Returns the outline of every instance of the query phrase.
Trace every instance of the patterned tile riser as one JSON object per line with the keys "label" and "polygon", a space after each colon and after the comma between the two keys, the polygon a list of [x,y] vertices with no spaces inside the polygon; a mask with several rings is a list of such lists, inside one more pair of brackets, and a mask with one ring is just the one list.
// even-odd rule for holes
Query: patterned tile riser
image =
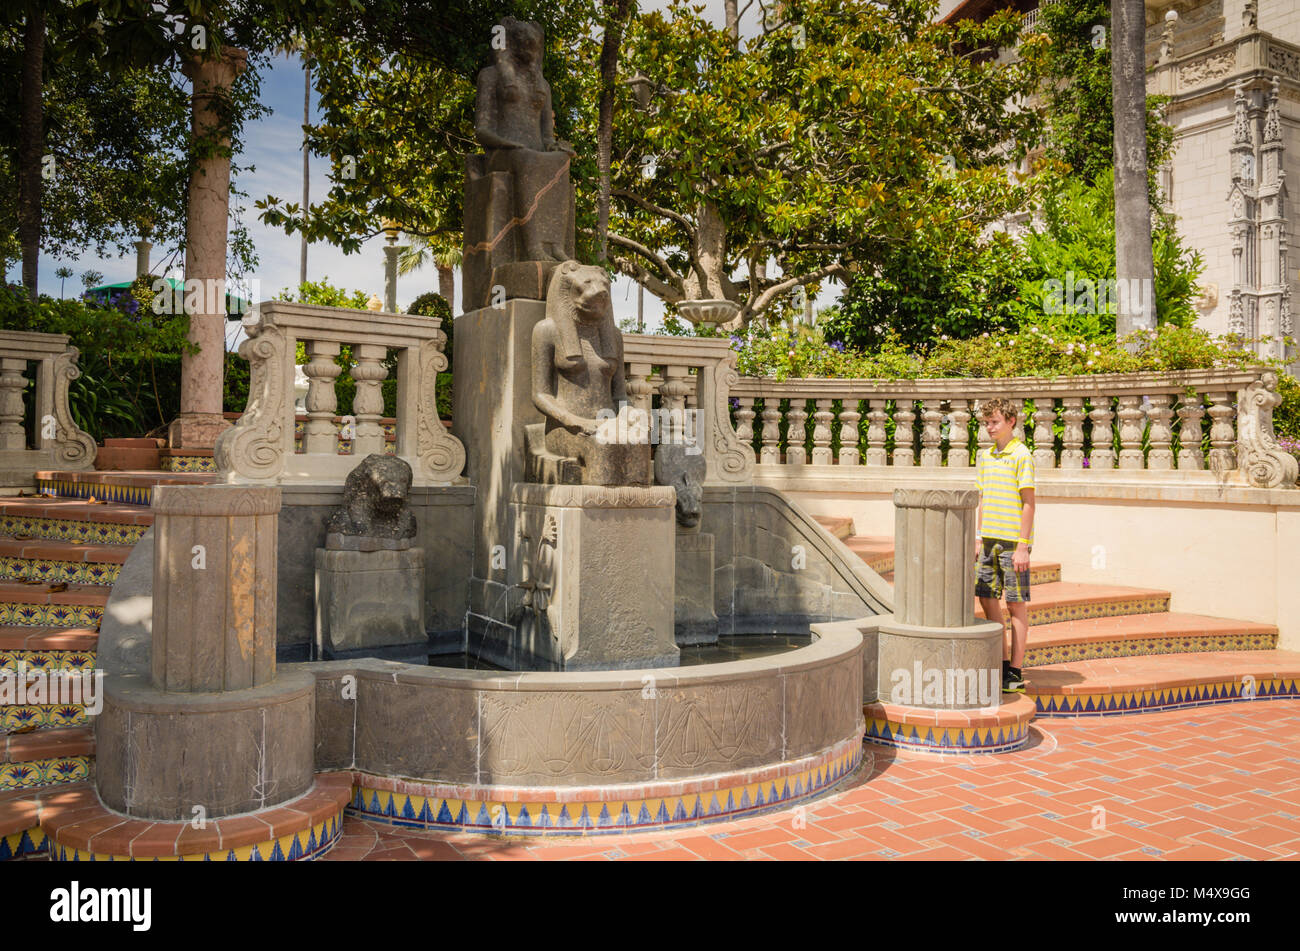
{"label": "patterned tile riser", "polygon": [[160,466],[162,471],[171,472],[198,473],[212,473],[217,471],[215,460],[209,456],[199,456],[181,457],[169,456],[162,458]]}
{"label": "patterned tile riser", "polygon": [[36,854],[46,852],[49,844],[48,836],[38,827],[25,830],[0,837],[0,861],[6,860],[28,854]]}
{"label": "patterned tile riser", "polygon": [[341,833],[343,824],[343,812],[307,829],[251,845],[229,850],[154,858],[119,856],[85,853],[58,845],[50,856],[57,861],[132,861],[141,862],[164,861],[206,862],[219,861],[308,861],[316,859],[333,847]]}
{"label": "patterned tile riser", "polygon": [[370,820],[386,822],[394,825],[500,835],[594,835],[677,828],[741,818],[790,807],[824,793],[857,770],[862,756],[861,744],[857,744],[824,765],[800,771],[789,776],[706,792],[642,799],[636,798],[582,802],[507,802],[491,799],[464,800],[367,788],[364,775],[358,773],[348,814]]}
{"label": "patterned tile riser", "polygon": [[103,544],[134,545],[147,530],[147,526],[91,522],[43,517],[17,516],[0,516],[0,534],[8,536],[24,536],[49,540],[66,541],[82,544]]}
{"label": "patterned tile riser", "polygon": [[5,763],[0,765],[0,792],[77,782],[88,779],[91,775],[93,756],[71,756],[58,758]]}
{"label": "patterned tile riser", "polygon": [[95,666],[96,652],[84,650],[0,650],[0,670],[17,671],[24,662],[28,670],[88,670]]}
{"label": "patterned tile riser", "polygon": [[115,583],[122,566],[115,563],[76,562],[28,559],[13,557],[0,557],[0,580],[38,580],[44,582],[66,582],[72,584],[92,584],[110,586]]}
{"label": "patterned tile riser", "polygon": [[25,704],[23,705],[0,705],[0,733],[32,728],[41,729],[77,726],[85,725],[90,722],[83,704]]}
{"label": "patterned tile riser", "polygon": [[1248,650],[1276,650],[1278,634],[1256,634],[1224,635],[1213,634],[1181,636],[1177,638],[1152,638],[1105,641],[1048,647],[1031,647],[1027,650],[1024,667],[1032,667],[1097,659],[1168,654]]}
{"label": "patterned tile riser", "polygon": [[103,613],[103,606],[79,605],[45,605],[16,602],[0,602],[0,625],[31,627],[85,628],[98,629]]}
{"label": "patterned tile riser", "polygon": [[1170,599],[1165,597],[1114,601],[1100,601],[1036,608],[1031,599],[1029,611],[1029,625],[1034,626],[1065,621],[1168,612]]}
{"label": "patterned tile riser", "polygon": [[1300,679],[1263,679],[1254,684],[1254,696],[1246,695],[1246,685],[1240,680],[1145,691],[1123,691],[1111,694],[1071,695],[1049,694],[1034,694],[1031,681],[1027,694],[1035,703],[1038,717],[1069,717],[1114,716],[1236,702],[1295,698],[1300,697]]}
{"label": "patterned tile riser", "polygon": [[925,752],[960,755],[1007,752],[1021,747],[1029,740],[1028,722],[997,727],[974,728],[946,727],[897,723],[869,716],[864,741],[879,745]]}
{"label": "patterned tile riser", "polygon": [[[349,440],[339,440],[337,444],[336,454],[341,455],[354,455],[353,443]],[[385,441],[383,452],[387,455],[396,455],[396,444],[395,440]],[[295,454],[300,454],[304,453],[302,437],[295,438],[294,448]]]}
{"label": "patterned tile riser", "polygon": [[147,506],[151,505],[152,486],[131,486],[102,483],[84,483],[37,479],[37,491],[59,498],[86,499],[92,497],[101,501]]}

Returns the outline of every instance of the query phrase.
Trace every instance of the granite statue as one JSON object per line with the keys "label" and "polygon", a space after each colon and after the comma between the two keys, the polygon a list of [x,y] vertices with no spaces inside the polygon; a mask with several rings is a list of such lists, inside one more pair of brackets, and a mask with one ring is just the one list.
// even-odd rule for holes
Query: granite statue
{"label": "granite statue", "polygon": [[702,516],[702,498],[706,464],[702,453],[697,450],[693,453],[690,446],[664,443],[656,448],[654,456],[654,484],[674,487],[676,494],[676,519],[679,530],[697,530]]}
{"label": "granite statue", "polygon": [[[533,402],[545,417],[543,445],[537,446],[535,429],[529,441],[530,456],[544,455],[561,461],[555,477],[534,480],[609,486],[644,486],[650,484],[650,443],[612,440],[605,433],[621,431],[615,426],[600,431],[599,418],[627,412],[628,402],[624,366],[622,336],[614,322],[608,274],[601,268],[567,260],[555,268],[548,290],[545,318],[533,328],[531,346]],[[532,472],[542,471],[545,467],[533,464]]]}
{"label": "granite statue", "polygon": [[485,153],[467,159],[464,262],[466,312],[492,303],[492,287],[501,285],[509,295],[542,299],[549,268],[574,256],[573,190],[569,178],[569,164],[574,152],[569,144],[555,137],[551,90],[542,73],[544,35],[540,25],[506,16],[498,27],[501,43],[493,42],[493,62],[478,73],[474,132]]}
{"label": "granite statue", "polygon": [[326,547],[332,549],[373,550],[382,548],[398,550],[411,547],[418,526],[409,504],[409,495],[412,482],[412,470],[408,463],[398,457],[375,453],[368,456],[349,473],[345,482],[343,502],[327,521]]}

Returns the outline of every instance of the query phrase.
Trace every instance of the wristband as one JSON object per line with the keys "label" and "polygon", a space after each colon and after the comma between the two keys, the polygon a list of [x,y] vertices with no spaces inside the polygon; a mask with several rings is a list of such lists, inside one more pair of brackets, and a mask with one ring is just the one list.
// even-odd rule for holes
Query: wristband
{"label": "wristband", "polygon": [[1018,543],[1022,543],[1027,545],[1030,544],[1030,540],[1023,537],[1018,538]]}

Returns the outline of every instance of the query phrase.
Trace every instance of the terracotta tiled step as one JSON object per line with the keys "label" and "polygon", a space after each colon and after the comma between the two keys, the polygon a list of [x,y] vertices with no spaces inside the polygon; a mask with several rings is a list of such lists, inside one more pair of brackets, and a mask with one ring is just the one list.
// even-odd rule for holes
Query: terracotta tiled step
{"label": "terracotta tiled step", "polygon": [[77,651],[93,650],[97,644],[98,632],[90,628],[59,628],[44,626],[0,626],[0,652],[24,650],[38,652]]}
{"label": "terracotta tiled step", "polygon": [[861,557],[874,570],[878,572],[892,571],[894,566],[894,545],[892,536],[853,535],[845,540],[845,545]]}
{"label": "terracotta tiled step", "polygon": [[195,829],[191,821],[159,822],[131,818],[103,807],[93,789],[84,789],[69,797],[60,808],[41,812],[41,825],[50,838],[54,857],[63,860],[84,860],[88,858],[143,859],[178,857],[184,860],[249,860],[278,861],[314,858],[331,848],[340,833],[344,810],[352,794],[351,772],[318,774],[311,791],[279,806],[241,816],[207,821],[205,828]]}
{"label": "terracotta tiled step", "polygon": [[[1031,562],[1030,567],[1030,579],[1031,589],[1052,583],[1060,581],[1061,567],[1059,563]],[[896,570],[879,571],[883,580],[893,584],[896,576]]]}
{"label": "terracotta tiled step", "polygon": [[[1029,625],[1048,624],[1068,620],[1111,617],[1168,611],[1170,596],[1168,591],[1111,585],[1051,582],[1032,589],[1028,611]],[[976,604],[975,617],[984,618],[983,610]]]}
{"label": "terracotta tiled step", "polygon": [[1026,696],[1034,700],[1039,716],[1119,715],[1218,703],[1300,697],[1300,652],[1265,650],[1134,657],[1083,661],[1037,667],[1026,673]]}
{"label": "terracotta tiled step", "polygon": [[1094,659],[1163,654],[1276,649],[1279,631],[1275,625],[1176,612],[1157,613],[1068,621],[1031,626],[1029,633],[1025,666],[1032,667]]}
{"label": "terracotta tiled step", "polygon": [[1024,745],[1028,739],[1028,726],[1036,714],[1033,702],[1023,696],[1000,694],[1000,683],[993,686],[994,708],[963,710],[937,710],[883,702],[865,704],[863,709],[866,722],[865,742],[924,752],[963,754],[1007,752]]}
{"label": "terracotta tiled step", "polygon": [[110,503],[92,503],[80,500],[21,497],[0,497],[0,534],[18,541],[50,540],[86,544],[113,545],[133,545],[153,522],[153,511],[139,506]]}
{"label": "terracotta tiled step", "polygon": [[50,786],[86,780],[90,775],[94,752],[93,728],[86,726],[72,726],[14,735],[0,736],[0,792]]}
{"label": "terracotta tiled step", "polygon": [[92,545],[37,539],[29,541],[0,537],[0,580],[62,582],[101,585],[112,585],[130,554],[130,548],[120,545]]}
{"label": "terracotta tiled step", "polygon": [[41,814],[50,815],[63,808],[70,802],[79,802],[86,791],[94,792],[87,781],[51,787],[0,792],[0,861],[24,855],[46,851],[46,836],[38,824]]}
{"label": "terracotta tiled step", "polygon": [[844,540],[854,535],[853,519],[849,518],[830,516],[814,516],[815,520],[832,535],[840,540]]}
{"label": "terracotta tiled step", "polygon": [[68,585],[65,591],[48,591],[49,585],[29,585],[11,582],[0,582],[0,624],[25,627],[40,626],[71,628],[98,627],[112,588],[99,585]]}
{"label": "terracotta tiled step", "polygon": [[96,499],[129,504],[147,506],[151,504],[152,490],[156,485],[185,484],[204,484],[220,481],[216,473],[170,473],[136,470],[116,472],[50,470],[35,472],[38,490],[61,498]]}

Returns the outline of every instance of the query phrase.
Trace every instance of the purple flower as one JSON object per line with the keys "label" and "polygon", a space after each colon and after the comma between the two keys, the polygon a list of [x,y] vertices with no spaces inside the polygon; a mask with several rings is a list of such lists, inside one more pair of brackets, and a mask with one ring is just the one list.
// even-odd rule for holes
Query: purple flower
{"label": "purple flower", "polygon": [[830,343],[831,348],[839,352],[844,352],[845,347],[842,341],[835,340]]}
{"label": "purple flower", "polygon": [[730,397],[730,408],[734,410],[739,408],[740,404],[739,399],[735,397]]}
{"label": "purple flower", "polygon": [[1090,460],[1086,456],[1083,460],[1083,468],[1090,468]]}
{"label": "purple flower", "polygon": [[734,334],[730,336],[730,343],[733,348],[739,348],[743,347],[744,342],[742,338]]}

